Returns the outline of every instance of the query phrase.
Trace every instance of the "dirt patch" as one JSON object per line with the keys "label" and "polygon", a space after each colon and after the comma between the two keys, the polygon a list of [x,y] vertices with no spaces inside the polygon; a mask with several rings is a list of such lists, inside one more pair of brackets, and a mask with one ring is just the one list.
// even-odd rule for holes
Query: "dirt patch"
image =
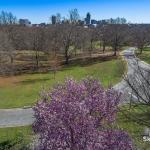
{"label": "dirt patch", "polygon": [[15,84],[15,83],[20,81],[18,77],[14,76],[10,76],[12,77],[0,77],[0,87],[2,87],[11,86]]}

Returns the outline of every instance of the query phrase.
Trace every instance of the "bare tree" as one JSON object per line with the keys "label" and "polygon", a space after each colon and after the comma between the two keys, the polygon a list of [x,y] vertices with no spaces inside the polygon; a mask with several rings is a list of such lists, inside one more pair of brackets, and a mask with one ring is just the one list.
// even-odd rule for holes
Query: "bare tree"
{"label": "bare tree", "polygon": [[126,34],[127,34],[127,29],[128,29],[127,25],[108,25],[107,27],[108,37],[108,41],[114,52],[115,57],[116,55],[118,50],[120,49],[124,42]]}
{"label": "bare tree", "polygon": [[[127,75],[125,78],[125,80],[127,84],[127,88],[126,88],[128,93],[125,93],[125,95],[123,95],[124,99],[129,101],[129,109],[126,109],[122,108],[121,111],[126,117],[126,118],[139,124],[142,125],[146,126],[150,128],[149,112],[150,108],[150,66],[146,65],[148,66],[143,65],[138,59],[133,58],[130,56],[131,57],[131,61],[129,62],[130,68],[131,66],[132,73]],[[138,110],[133,108],[137,108],[141,111],[137,112],[137,111]]]}
{"label": "bare tree", "polygon": [[17,24],[17,20],[16,16],[14,16],[11,12],[7,12],[3,11],[0,13],[0,25],[12,25]]}
{"label": "bare tree", "polygon": [[45,35],[43,28],[37,27],[33,27],[35,28],[30,28],[30,38],[29,36],[30,40],[32,49],[33,50],[35,51],[35,55],[36,69],[40,68],[39,67],[39,62],[40,52],[44,50],[45,42],[45,37],[44,33]]}
{"label": "bare tree", "polygon": [[59,24],[61,23],[61,15],[62,14],[58,13],[56,15],[56,23]]}
{"label": "bare tree", "polygon": [[149,27],[148,27],[144,25],[138,25],[134,26],[131,30],[132,35],[132,39],[134,46],[136,46],[140,51],[140,53],[142,53],[144,48],[149,45],[150,41],[150,37],[149,35],[150,31]]}
{"label": "bare tree", "polygon": [[125,79],[132,92],[131,92],[134,97],[133,96],[134,100],[134,101],[144,104],[145,104],[150,106],[150,66],[144,67],[143,66],[139,61],[135,59],[132,63],[132,67],[134,64],[133,70],[133,74],[126,77]]}
{"label": "bare tree", "polygon": [[89,30],[84,28],[80,26],[77,26],[74,31],[74,37],[73,35],[74,39],[73,40],[74,50],[73,50],[75,54],[76,57],[77,53],[77,50],[79,50],[81,54],[89,52],[89,47],[90,41],[89,34]]}
{"label": "bare tree", "polygon": [[80,16],[77,9],[73,9],[69,11],[69,18],[71,23],[77,23],[80,18]]}
{"label": "bare tree", "polygon": [[89,52],[91,57],[94,49],[94,45],[93,45],[95,40],[96,42],[98,38],[98,35],[95,28],[89,28],[88,32],[89,38]]}
{"label": "bare tree", "polygon": [[5,74],[9,72],[10,73],[14,73],[13,70],[14,72],[13,67],[14,69],[13,63],[14,53],[15,55],[14,50],[15,50],[13,46],[11,41],[8,36],[4,31],[0,31],[0,74]]}
{"label": "bare tree", "polygon": [[54,26],[50,26],[50,27],[46,29],[46,33],[45,35],[46,37],[45,42],[46,40],[45,51],[46,49],[48,53],[52,53],[56,56],[59,51],[60,53],[61,44],[62,40],[61,42],[60,33],[61,33],[60,26],[61,25],[57,24]]}
{"label": "bare tree", "polygon": [[106,46],[108,43],[108,36],[107,27],[104,25],[100,25],[102,26],[98,26],[98,36],[100,43],[100,49],[102,44],[102,46],[103,54],[105,52]]}
{"label": "bare tree", "polygon": [[3,31],[0,31],[0,49],[1,55],[4,54],[8,56],[9,56],[11,65],[13,63],[14,51],[15,50],[12,44],[12,42],[8,35],[9,34],[5,34],[7,33]]}
{"label": "bare tree", "polygon": [[65,60],[65,64],[68,64],[69,62],[69,60],[71,56],[71,52],[69,51],[70,49],[70,45],[71,47],[73,42],[72,41],[74,35],[73,32],[74,34],[73,30],[75,29],[75,26],[71,24],[64,24],[62,25],[61,26],[61,32],[60,36],[62,43],[62,47],[64,51]]}

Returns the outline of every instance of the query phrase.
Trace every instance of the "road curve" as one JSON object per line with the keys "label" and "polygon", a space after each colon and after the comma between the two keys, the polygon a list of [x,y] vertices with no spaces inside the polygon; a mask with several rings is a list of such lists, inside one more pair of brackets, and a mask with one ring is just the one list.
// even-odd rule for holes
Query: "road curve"
{"label": "road curve", "polygon": [[[13,127],[25,126],[30,125],[33,123],[34,119],[33,114],[34,114],[32,109],[30,108],[24,109],[18,108],[16,109],[0,109],[0,128]],[[135,66],[135,62],[137,58],[135,57],[134,52],[135,48],[128,48],[127,50],[123,51],[123,56],[124,58],[127,62],[128,66],[128,70],[127,75],[129,76],[133,74]],[[126,82],[127,81],[122,80],[122,81],[113,87],[114,89],[119,91],[121,92],[128,97],[129,97],[130,93],[130,89]],[[141,61],[139,61],[140,66],[144,67],[142,68],[150,67],[148,64],[144,63]]]}
{"label": "road curve", "polygon": [[[134,75],[135,72],[138,73],[137,70],[137,66],[139,66],[141,68],[146,69],[150,69],[150,65],[142,61],[135,56],[134,51],[135,53],[135,48],[128,48],[128,49],[123,51],[123,56],[127,63],[128,69],[127,75],[126,76],[131,79],[135,76]],[[132,93],[132,89],[129,86],[127,82],[123,79],[122,80],[122,81],[114,86],[113,88],[118,91],[122,93],[122,101],[123,99],[122,103],[126,103],[129,102],[130,97],[132,96],[132,100],[136,101],[139,99]]]}

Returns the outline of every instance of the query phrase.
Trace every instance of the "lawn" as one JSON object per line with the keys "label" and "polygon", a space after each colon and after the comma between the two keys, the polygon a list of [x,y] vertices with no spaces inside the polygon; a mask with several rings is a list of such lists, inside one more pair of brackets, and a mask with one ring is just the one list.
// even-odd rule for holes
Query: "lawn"
{"label": "lawn", "polygon": [[28,144],[31,142],[31,138],[33,134],[32,133],[31,127],[29,126],[25,127],[21,127],[13,128],[6,128],[0,129],[0,150],[6,150],[4,149],[15,150],[21,150],[21,149],[23,150],[27,149]]}
{"label": "lawn", "polygon": [[130,106],[125,106],[121,107],[121,111],[118,114],[117,125],[119,129],[123,129],[123,130],[127,131],[132,138],[134,143],[139,149],[144,150],[150,150],[150,143],[149,141],[145,142],[143,141],[144,131],[145,127],[148,126],[150,127],[150,117],[149,119],[150,113],[150,107],[145,105],[140,105],[136,106],[132,106],[130,110],[129,107]]}
{"label": "lawn", "polygon": [[138,57],[142,60],[150,64],[150,47],[146,47],[148,48],[145,48],[143,52],[141,53],[143,54],[138,54]]}
{"label": "lawn", "polygon": [[37,100],[39,96],[39,92],[43,89],[46,89],[53,86],[55,83],[65,81],[63,80],[67,77],[72,77],[78,80],[79,80],[87,76],[92,76],[97,79],[101,80],[102,84],[106,87],[111,84],[115,84],[120,81],[124,71],[124,69],[120,69],[126,64],[120,59],[116,59],[108,61],[98,62],[94,64],[90,64],[85,66],[75,65],[77,66],[70,66],[66,68],[64,68],[60,71],[57,72],[55,79],[54,78],[54,74],[50,72],[49,73],[41,74],[27,74],[18,76],[8,77],[1,77],[0,80],[0,108],[14,108],[26,106],[32,106]]}

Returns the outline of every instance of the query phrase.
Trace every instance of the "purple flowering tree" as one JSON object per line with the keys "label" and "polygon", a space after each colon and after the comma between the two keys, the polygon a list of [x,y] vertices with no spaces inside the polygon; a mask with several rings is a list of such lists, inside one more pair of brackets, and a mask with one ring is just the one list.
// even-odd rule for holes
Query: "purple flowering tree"
{"label": "purple flowering tree", "polygon": [[36,119],[33,125],[33,129],[39,136],[39,145],[37,149],[44,150],[133,150],[132,142],[127,133],[123,131],[113,129],[111,125],[115,122],[116,114],[118,110],[118,105],[120,101],[120,95],[112,89],[105,90],[98,81],[91,78],[88,78],[78,82],[72,79],[66,80],[64,84],[60,84],[54,87],[54,89],[50,91],[43,94],[40,101],[36,105],[33,109],[34,109]]}

